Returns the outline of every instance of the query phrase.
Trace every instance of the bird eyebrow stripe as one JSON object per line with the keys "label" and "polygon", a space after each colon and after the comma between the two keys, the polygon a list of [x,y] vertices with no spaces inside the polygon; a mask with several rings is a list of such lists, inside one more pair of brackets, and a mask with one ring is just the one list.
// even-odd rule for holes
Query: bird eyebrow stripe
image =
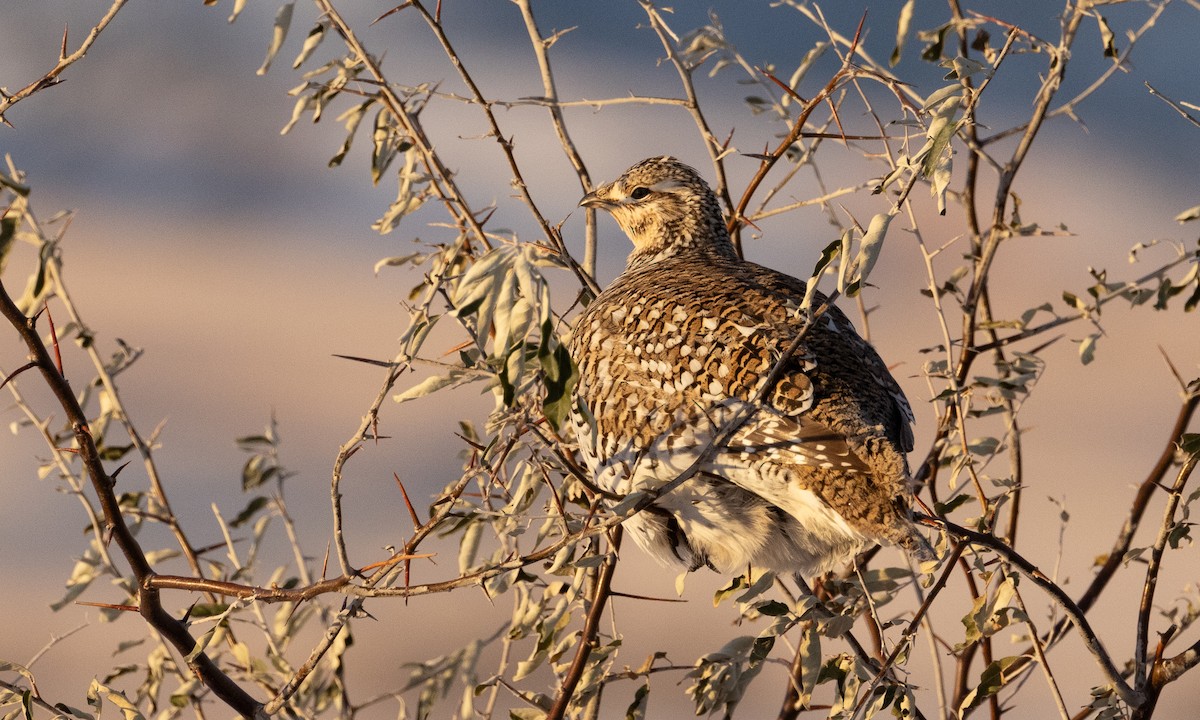
{"label": "bird eyebrow stripe", "polygon": [[670,191],[685,186],[685,183],[673,178],[669,178],[660,181],[652,185],[646,186],[653,191]]}

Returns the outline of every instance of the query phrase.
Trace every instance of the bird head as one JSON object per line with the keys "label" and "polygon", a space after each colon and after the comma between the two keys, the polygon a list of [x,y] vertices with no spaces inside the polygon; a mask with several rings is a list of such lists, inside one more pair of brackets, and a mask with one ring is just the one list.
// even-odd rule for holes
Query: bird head
{"label": "bird head", "polygon": [[696,170],[672,157],[664,156],[643,160],[630,168],[614,181],[600,186],[582,198],[580,206],[607,210],[633,242],[634,250],[629,259],[630,267],[670,256],[688,248],[712,251],[731,256],[734,252],[716,196]]}

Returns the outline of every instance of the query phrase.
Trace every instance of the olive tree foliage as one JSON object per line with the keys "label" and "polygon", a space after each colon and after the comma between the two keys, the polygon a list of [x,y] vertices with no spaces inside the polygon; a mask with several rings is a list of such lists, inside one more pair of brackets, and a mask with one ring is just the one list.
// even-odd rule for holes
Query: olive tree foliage
{"label": "olive tree foliage", "polygon": [[[0,259],[32,247],[36,267],[22,290],[10,271],[1,278],[0,307],[8,327],[29,349],[29,363],[0,371],[20,416],[14,425],[47,460],[43,471],[71,489],[91,530],[56,608],[88,600],[110,617],[133,612],[144,618],[145,636],[129,639],[140,659],[111,669],[97,656],[96,679],[80,698],[44,698],[31,671],[8,658],[0,664],[0,708],[7,717],[98,717],[110,705],[126,716],[350,716],[384,707],[401,717],[644,718],[663,695],[684,693],[698,715],[735,716],[746,694],[775,697],[778,718],[963,717],[1037,703],[1042,716],[1151,718],[1161,693],[1200,661],[1195,588],[1164,610],[1155,593],[1161,569],[1189,545],[1200,437],[1193,427],[1200,382],[1178,375],[1181,399],[1158,461],[1121,501],[1129,510],[1081,590],[1058,585],[1017,542],[1023,507],[1047,495],[1024,467],[1021,411],[1045,369],[1044,350],[1066,326],[1079,336],[1079,367],[1094,359],[1105,308],[1115,302],[1146,313],[1188,313],[1200,302],[1196,242],[1142,239],[1121,271],[1091,270],[1093,283],[1010,316],[993,308],[993,267],[1020,239],[1063,233],[1057,225],[1020,218],[1016,184],[1046,122],[1069,122],[1170,12],[1192,10],[1165,0],[1136,3],[1127,26],[1111,26],[1101,2],[1063,2],[1055,35],[1026,32],[1020,18],[992,17],[950,0],[934,24],[913,25],[914,0],[889,17],[868,17],[874,33],[896,38],[890,59],[868,53],[860,28],[833,26],[815,2],[783,0],[788,20],[816,39],[798,67],[752,63],[729,41],[719,17],[700,27],[677,27],[669,8],[638,0],[644,37],[679,76],[676,95],[581,99],[557,83],[551,59],[571,49],[538,24],[534,0],[512,0],[528,31],[527,43],[545,91],[537,98],[499,98],[477,83],[438,2],[407,0],[377,21],[417,25],[441,47],[456,90],[408,73],[403,47],[367,46],[332,0],[280,7],[263,73],[305,22],[292,119],[342,123],[347,137],[329,163],[340,164],[354,142],[369,143],[371,181],[397,183],[397,198],[374,221],[378,232],[425,238],[419,252],[379,260],[379,267],[413,267],[407,326],[391,359],[349,358],[379,367],[380,387],[331,464],[329,551],[301,547],[283,498],[287,478],[274,428],[237,441],[249,454],[242,480],[245,510],[217,521],[227,546],[203,549],[191,541],[192,528],[212,520],[176,516],[169,501],[171,480],[157,471],[154,434],[129,422],[119,377],[140,356],[74,304],[61,264],[66,222],[41,219],[15,157],[0,172]],[[749,569],[716,593],[714,621],[735,620],[734,636],[696,659],[625,656],[620,618],[609,615],[623,520],[648,505],[655,493],[618,497],[590,482],[564,423],[576,374],[565,344],[574,314],[596,294],[596,220],[588,210],[583,238],[567,238],[526,184],[502,108],[542,107],[584,193],[597,182],[572,136],[572,117],[631,103],[696,132],[738,247],[769,219],[818,207],[837,228],[814,263],[811,285],[863,303],[891,301],[867,282],[881,248],[903,233],[926,270],[924,295],[941,341],[933,348],[912,348],[933,397],[934,437],[912,457],[923,519],[937,543],[939,560],[918,567],[886,563],[897,554],[867,552],[842,574],[804,581]],[[432,498],[415,496],[395,477],[412,523],[389,556],[355,557],[346,549],[356,521],[343,510],[343,473],[366,444],[387,443],[388,419],[417,406],[416,400],[469,383],[491,390],[485,426],[462,425],[463,472]],[[348,701],[358,671],[351,638],[374,604],[480,587],[507,618],[499,631],[413,666],[406,682],[382,696]],[[425,125],[425,112],[436,104],[483,121],[489,138],[473,146],[506,162],[513,193],[538,230],[525,238],[491,226],[494,208],[464,190],[473,168],[451,165],[443,151],[459,139]],[[1115,647],[1087,615],[1118,577],[1139,594],[1134,647]],[[41,79],[0,97],[0,113],[57,82],[124,7],[118,0],[84,41]],[[989,86],[996,77],[1021,86],[1031,99],[1011,127],[990,126]],[[825,187],[821,167],[834,149],[860,154],[875,169],[850,187]],[[1106,68],[1073,96],[1061,88],[1074,57],[1085,52],[1109,57]],[[941,85],[924,88],[892,73],[903,57],[940,67]],[[273,567],[257,551],[275,535],[294,550],[291,562]],[[736,79],[737,97],[704,95],[696,80],[714,75]],[[87,356],[95,376],[65,378],[61,358],[69,352]],[[427,548],[435,537],[457,544],[457,561],[429,564]],[[1056,652],[1072,636],[1086,649],[1088,662],[1061,667]],[[1197,107],[1152,91],[1172,108],[1171,119],[1196,124]],[[1064,694],[1062,674],[1087,676],[1091,696]],[[709,121],[716,107],[739,115],[737,137]],[[22,388],[38,383],[52,390],[56,408],[27,400]],[[435,328],[459,339],[454,353],[426,343]],[[932,647],[933,668],[909,672],[917,647]],[[147,525],[166,528],[171,546],[147,547]],[[850,197],[875,210],[857,219],[841,203]],[[1083,27],[1098,28],[1099,45],[1080,42]],[[819,195],[799,195],[804,179],[818,179]],[[409,370],[433,366],[435,373],[414,384]],[[141,465],[148,481],[126,479],[129,464]],[[441,218],[410,228],[418,209]],[[1005,75],[1017,55],[1036,59]],[[1200,216],[1195,207],[1176,218],[1183,224]],[[670,624],[670,605],[652,607]]]}

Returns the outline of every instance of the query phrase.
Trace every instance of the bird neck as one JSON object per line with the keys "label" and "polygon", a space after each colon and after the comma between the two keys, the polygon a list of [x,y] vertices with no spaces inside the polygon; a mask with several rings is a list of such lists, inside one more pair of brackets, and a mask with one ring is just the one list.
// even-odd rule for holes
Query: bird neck
{"label": "bird neck", "polygon": [[737,254],[724,224],[720,223],[715,227],[706,227],[701,231],[665,226],[659,228],[660,232],[652,234],[640,234],[633,250],[627,260],[626,270],[641,269],[674,257],[684,255],[731,259],[738,259]]}

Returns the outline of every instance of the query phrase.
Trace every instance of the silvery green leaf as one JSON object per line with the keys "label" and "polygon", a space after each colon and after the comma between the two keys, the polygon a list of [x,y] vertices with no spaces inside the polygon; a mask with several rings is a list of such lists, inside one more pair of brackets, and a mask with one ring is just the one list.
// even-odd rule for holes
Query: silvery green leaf
{"label": "silvery green leaf", "polygon": [[1022,656],[1008,656],[992,662],[982,671],[979,684],[965,696],[960,706],[960,716],[965,717],[966,711],[976,706],[988,698],[994,695],[1009,682],[1012,678],[1006,675],[1007,670],[1024,659]]}
{"label": "silvery green leaf", "polygon": [[[287,134],[295,125],[307,109],[316,105],[316,101],[312,95],[306,94],[301,94],[298,98],[293,107],[293,111],[289,120],[281,130],[281,134]],[[303,85],[295,89],[301,91],[305,89],[307,85]]]}
{"label": "silvery green leaf", "polygon": [[930,175],[931,185],[931,194],[936,200],[939,215],[945,215],[946,209],[946,195],[952,176],[952,155],[948,152],[941,152]]}
{"label": "silvery green leaf", "polygon": [[429,377],[404,392],[394,395],[393,399],[398,403],[422,397],[447,387],[453,387],[480,379],[484,376],[481,372],[464,369],[453,368],[445,375],[437,375]]}
{"label": "silvery green leaf", "polygon": [[626,709],[625,716],[625,720],[644,720],[646,716],[646,711],[650,689],[648,680],[641,684],[635,692],[633,701]]}
{"label": "silvery green leaf", "polygon": [[953,83],[939,89],[930,94],[925,100],[921,109],[928,110],[936,105],[939,106],[939,110],[934,112],[935,115],[942,112],[941,107],[949,103],[953,106],[957,106],[960,101],[963,88],[961,84]]}
{"label": "silvery green leaf", "polygon": [[802,308],[807,309],[811,307],[812,299],[817,288],[821,276],[837,256],[845,257],[844,250],[848,245],[851,231],[847,230],[840,239],[830,242],[823,250],[821,256],[816,264],[812,273],[806,284],[806,294],[801,304]]}
{"label": "silvery green leaf", "polygon": [[247,0],[235,0],[233,8],[230,15],[227,19],[229,23],[233,23],[244,9]]}
{"label": "silvery green leaf", "polygon": [[1100,336],[1099,333],[1093,333],[1080,342],[1079,354],[1082,364],[1086,365],[1091,363],[1094,359],[1096,344]]}
{"label": "silvery green leaf", "polygon": [[409,325],[399,339],[401,347],[404,348],[403,357],[409,359],[415,357],[432,329],[441,316],[439,315],[426,316],[419,310],[414,310],[410,317]]}
{"label": "silvery green leaf", "polygon": [[852,297],[862,288],[875,264],[882,249],[885,236],[893,216],[888,213],[879,213],[872,218],[859,245],[859,250],[853,264],[852,276],[846,292]]}
{"label": "silvery green leaf", "polygon": [[800,700],[806,705],[815,688],[822,664],[820,637],[813,624],[809,624],[805,626],[798,650],[800,654],[802,673],[802,686],[799,690]]}
{"label": "silvery green leaf", "polygon": [[143,720],[144,717],[134,704],[120,691],[115,690],[93,679],[87,693],[87,699],[90,706],[95,710],[98,718],[105,698],[123,713],[124,720]]}
{"label": "silvery green leaf", "polygon": [[465,574],[473,567],[476,555],[482,535],[483,523],[479,522],[472,522],[467,525],[460,542],[458,557],[458,568],[460,574]]}
{"label": "silvery green leaf", "polygon": [[414,191],[414,187],[421,177],[415,172],[416,152],[405,152],[405,165],[398,175],[398,190],[396,199],[381,218],[372,224],[372,228],[381,234],[386,234],[392,231],[403,217],[417,210],[424,202],[421,194]]}
{"label": "silvery green leaf", "polygon": [[306,37],[301,50],[293,64],[293,68],[299,68],[311,55],[320,44],[324,37],[329,27],[329,21],[321,21],[316,24]]}
{"label": "silvery green leaf", "polygon": [[915,0],[906,0],[905,4],[901,8],[897,22],[896,41],[895,47],[889,60],[889,66],[894,67],[899,63],[907,39],[915,5]]}
{"label": "silvery green leaf", "polygon": [[1200,218],[1200,204],[1181,213],[1174,218],[1178,223],[1183,223]]}
{"label": "silvery green leaf", "polygon": [[1116,59],[1118,54],[1115,44],[1115,36],[1106,18],[1097,12],[1091,14],[1096,18],[1099,28],[1103,49],[1103,56]]}
{"label": "silvery green leaf", "polygon": [[741,595],[735,601],[739,603],[746,603],[762,594],[768,590],[773,586],[775,577],[774,573],[767,571],[761,573],[755,582]]}
{"label": "silvery green leaf", "polygon": [[647,492],[643,490],[639,490],[625,495],[618,503],[611,508],[611,511],[614,515],[624,517],[631,513],[638,504],[645,500],[647,496]]}
{"label": "silvery green leaf", "polygon": [[383,258],[376,262],[373,269],[375,275],[378,275],[381,269],[385,267],[395,267],[421,261],[426,256],[421,253],[414,253],[406,255],[400,256],[395,256]]}
{"label": "silvery green leaf", "polygon": [[371,176],[373,184],[377,184],[392,161],[398,149],[397,130],[393,123],[390,111],[385,107],[380,107],[375,116],[372,138]]}
{"label": "silvery green leaf", "polygon": [[961,56],[957,56],[941,64],[950,68],[950,72],[943,78],[947,80],[954,79],[962,80],[963,78],[970,77],[985,70],[985,66],[977,61]]}
{"label": "silvery green leaf", "polygon": [[6,214],[0,220],[0,275],[2,275],[6,264],[6,259],[15,239],[18,220],[15,216],[11,216]]}
{"label": "silvery green leaf", "polygon": [[940,160],[941,155],[948,150],[948,146],[957,128],[957,124],[954,120],[960,107],[961,97],[956,94],[940,102],[933,114],[926,132],[927,142],[916,156],[922,159],[922,173],[927,177],[932,176]]}
{"label": "silvery green leaf", "polygon": [[292,18],[294,6],[294,0],[292,0],[282,5],[277,12],[274,22],[272,37],[263,65],[257,71],[257,75],[265,75],[269,69],[275,57],[281,48],[286,38]]}
{"label": "silvery green leaf", "polygon": [[[795,70],[790,77],[788,82],[788,86],[794,89],[798,87],[813,65],[830,47],[830,43],[822,41],[816,43],[803,57]],[[785,108],[789,106],[793,99],[791,96],[785,93],[780,102],[781,106]]]}
{"label": "silvery green leaf", "polygon": [[340,165],[350,150],[359,125],[365,116],[367,110],[373,104],[374,100],[369,100],[353,106],[342,113],[336,120],[344,123],[347,134],[345,139],[338,151],[328,162],[329,167],[336,167]]}

